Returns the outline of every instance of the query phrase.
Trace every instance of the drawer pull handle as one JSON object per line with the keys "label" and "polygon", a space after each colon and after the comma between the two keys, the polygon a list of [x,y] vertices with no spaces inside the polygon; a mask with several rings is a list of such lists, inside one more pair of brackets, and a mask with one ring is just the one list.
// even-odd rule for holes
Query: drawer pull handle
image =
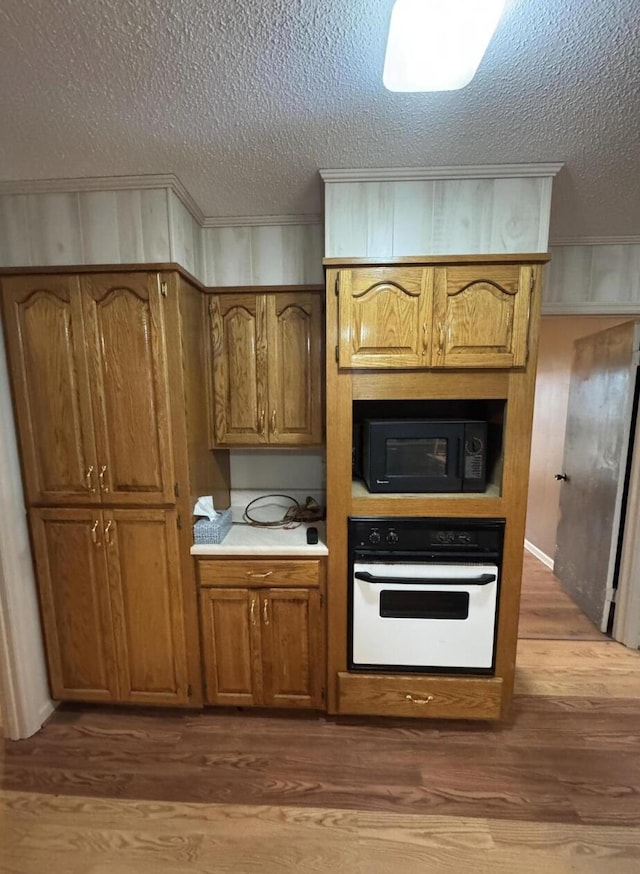
{"label": "drawer pull handle", "polygon": [[106,493],[109,492],[109,487],[105,483],[105,474],[107,471],[107,466],[102,464],[99,474],[99,479],[101,490]]}
{"label": "drawer pull handle", "polygon": [[268,600],[266,597],[263,602],[263,618],[264,624],[268,626],[269,625],[268,604]]}
{"label": "drawer pull handle", "polygon": [[272,575],[273,571],[269,571],[265,573],[256,573],[251,571],[247,571],[247,576],[251,577],[262,578],[266,578]]}
{"label": "drawer pull handle", "polygon": [[427,704],[434,700],[434,695],[428,695],[424,698],[417,698],[409,694],[405,695],[406,700],[410,701],[415,704],[422,705]]}
{"label": "drawer pull handle", "polygon": [[94,470],[94,466],[90,465],[87,470],[85,474],[86,489],[92,494],[93,494],[97,491],[93,485],[92,478]]}
{"label": "drawer pull handle", "polygon": [[251,599],[250,610],[250,614],[251,624],[255,626],[256,624],[255,612],[256,606],[256,599],[255,597]]}

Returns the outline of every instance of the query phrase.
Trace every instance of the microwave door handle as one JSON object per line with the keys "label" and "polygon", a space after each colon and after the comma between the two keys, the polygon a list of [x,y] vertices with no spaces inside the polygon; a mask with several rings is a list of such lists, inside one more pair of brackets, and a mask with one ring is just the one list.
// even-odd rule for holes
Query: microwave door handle
{"label": "microwave door handle", "polygon": [[383,577],[375,576],[367,572],[361,572],[359,571],[354,573],[354,578],[361,581],[373,584],[417,584],[440,585],[477,585],[482,586],[495,582],[497,578],[495,574],[485,573],[475,577],[448,578],[442,577],[425,578],[415,577]]}

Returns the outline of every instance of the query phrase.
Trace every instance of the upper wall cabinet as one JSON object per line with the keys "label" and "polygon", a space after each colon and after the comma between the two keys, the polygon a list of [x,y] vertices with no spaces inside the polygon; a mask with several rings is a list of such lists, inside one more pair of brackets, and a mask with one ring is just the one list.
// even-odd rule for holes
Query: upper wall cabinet
{"label": "upper wall cabinet", "polygon": [[266,294],[239,292],[212,295],[209,306],[210,317],[213,395],[213,445],[218,446],[285,445],[316,445],[322,442],[322,333],[322,302],[320,294],[311,292],[279,292]]}
{"label": "upper wall cabinet", "polygon": [[3,302],[8,351],[15,390],[16,410],[22,450],[27,499],[31,504],[128,504],[173,502],[173,468],[170,438],[164,324],[159,276],[140,272],[128,274],[17,276],[3,279]]}
{"label": "upper wall cabinet", "polygon": [[412,266],[382,267],[361,267],[339,270],[335,291],[338,296],[339,343],[338,360],[341,368],[517,368],[526,365],[529,309],[535,274],[533,266],[516,263],[483,265],[470,263],[462,265],[425,267]]}
{"label": "upper wall cabinet", "polygon": [[439,268],[435,270],[433,318],[434,322],[433,367],[516,368],[526,365],[529,310],[534,275],[531,267],[511,264],[482,266],[474,265]]}
{"label": "upper wall cabinet", "polygon": [[414,368],[429,366],[431,358],[431,318],[433,287],[433,270],[419,267],[365,267],[357,269],[341,271],[338,277],[339,317],[339,363],[341,367]]}

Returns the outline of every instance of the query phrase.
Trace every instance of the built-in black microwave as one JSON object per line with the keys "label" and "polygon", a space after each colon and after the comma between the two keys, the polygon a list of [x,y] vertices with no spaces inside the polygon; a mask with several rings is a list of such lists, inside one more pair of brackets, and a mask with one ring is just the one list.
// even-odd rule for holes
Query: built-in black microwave
{"label": "built-in black microwave", "polygon": [[409,492],[484,492],[486,487],[486,461],[487,425],[486,421],[455,419],[416,419],[410,420],[364,419],[361,430],[361,446],[362,476],[370,492],[396,493]]}

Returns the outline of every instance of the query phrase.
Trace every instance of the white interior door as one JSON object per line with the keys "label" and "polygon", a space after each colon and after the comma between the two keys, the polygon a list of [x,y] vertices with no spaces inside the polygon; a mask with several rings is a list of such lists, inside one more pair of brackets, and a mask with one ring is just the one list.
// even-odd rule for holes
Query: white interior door
{"label": "white interior door", "polygon": [[614,596],[625,483],[632,431],[640,322],[629,322],[576,340],[569,396],[562,485],[554,571],[563,587],[588,617],[603,631],[608,629]]}

